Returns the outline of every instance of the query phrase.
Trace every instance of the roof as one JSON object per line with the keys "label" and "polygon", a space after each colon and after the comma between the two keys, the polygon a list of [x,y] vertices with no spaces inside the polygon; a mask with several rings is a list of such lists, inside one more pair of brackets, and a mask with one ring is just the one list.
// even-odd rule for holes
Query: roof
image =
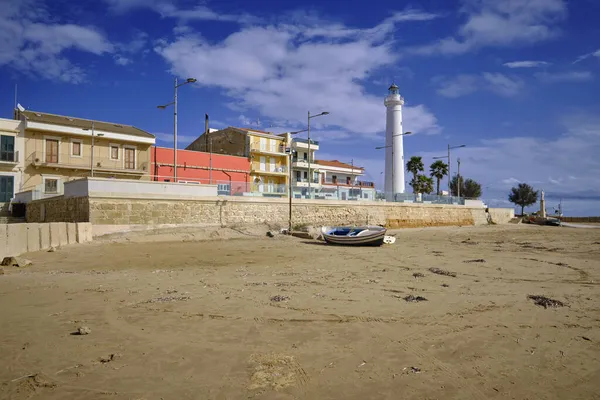
{"label": "roof", "polygon": [[316,163],[320,165],[333,167],[350,169],[359,170],[364,170],[364,168],[341,162],[337,160],[333,160],[329,161],[325,160],[316,160]]}
{"label": "roof", "polygon": [[39,112],[27,110],[28,111],[21,111],[20,114],[25,116],[28,121],[51,124],[77,128],[90,129],[93,121],[95,130],[97,130],[125,134],[143,137],[154,138],[155,136],[145,131],[133,126],[101,121],[90,120]]}

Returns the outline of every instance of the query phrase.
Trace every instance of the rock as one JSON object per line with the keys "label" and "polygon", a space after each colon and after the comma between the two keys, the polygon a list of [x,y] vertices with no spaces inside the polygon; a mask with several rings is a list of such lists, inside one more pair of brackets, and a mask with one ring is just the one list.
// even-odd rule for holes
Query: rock
{"label": "rock", "polygon": [[58,249],[53,246],[51,246],[48,250],[48,252],[54,252]]}
{"label": "rock", "polygon": [[121,357],[121,354],[117,353],[114,353],[107,356],[100,357],[99,361],[102,363],[108,363],[117,359]]}
{"label": "rock", "polygon": [[25,267],[33,264],[30,260],[19,257],[5,257],[0,265],[4,266]]}
{"label": "rock", "polygon": [[267,231],[266,235],[269,237],[273,238],[275,235],[272,231]]}
{"label": "rock", "polygon": [[77,329],[77,334],[80,335],[87,335],[91,333],[91,329],[90,328],[86,326],[82,326]]}

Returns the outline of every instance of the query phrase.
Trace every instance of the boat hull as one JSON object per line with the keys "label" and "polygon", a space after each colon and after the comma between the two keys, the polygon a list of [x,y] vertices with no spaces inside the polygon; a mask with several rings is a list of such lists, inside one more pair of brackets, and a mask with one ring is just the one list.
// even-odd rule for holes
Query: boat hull
{"label": "boat hull", "polygon": [[386,231],[383,227],[373,231],[370,230],[362,235],[353,236],[343,235],[336,235],[327,233],[325,228],[321,231],[326,244],[348,246],[379,246],[383,245]]}

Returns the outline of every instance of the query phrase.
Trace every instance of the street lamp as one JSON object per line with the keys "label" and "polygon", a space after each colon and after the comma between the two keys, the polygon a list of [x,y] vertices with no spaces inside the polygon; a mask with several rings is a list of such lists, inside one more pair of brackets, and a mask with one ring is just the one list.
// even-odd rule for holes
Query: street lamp
{"label": "street lamp", "polygon": [[450,196],[451,194],[450,182],[451,180],[451,172],[450,174],[451,169],[451,165],[450,150],[453,149],[462,148],[467,146],[463,144],[462,145],[452,146],[448,143],[448,151],[447,156],[446,156],[433,157],[433,159],[442,159],[446,158],[448,161],[448,189]]}
{"label": "street lamp", "polygon": [[177,77],[174,80],[174,101],[167,104],[156,106],[160,109],[167,109],[165,108],[171,105],[174,105],[174,170],[173,168],[174,174],[174,182],[177,182],[177,116],[178,88],[181,86],[191,83],[197,82],[196,78],[190,78],[186,79],[183,83],[178,84]]}
{"label": "street lamp", "polygon": [[330,113],[328,112],[322,112],[318,114],[314,115],[311,116],[310,111],[308,111],[308,126],[307,130],[308,134],[307,133],[308,139],[308,172],[309,180],[308,184],[309,198],[313,199],[312,198],[311,183],[312,178],[311,169],[311,154],[310,147],[311,149],[310,130],[310,120],[313,118],[321,116],[327,115]]}
{"label": "street lamp", "polygon": [[[91,145],[91,166],[90,164],[91,172],[91,177],[94,177],[94,150],[95,142],[94,140],[95,136],[101,137],[105,135],[103,133],[99,133],[95,135],[94,125],[94,121],[92,121],[91,126],[91,138],[92,136]],[[85,128],[82,130],[90,130],[86,128]],[[83,152],[83,149],[81,149],[81,152]],[[110,147],[109,150],[110,152]]]}
{"label": "street lamp", "polygon": [[[293,140],[291,140],[289,145],[289,171],[288,173],[289,177],[288,188],[289,206],[288,229],[288,234],[292,234],[292,199],[293,195],[292,190],[293,189],[292,184],[292,162],[293,152],[292,145]],[[288,133],[291,135],[295,135],[309,130],[305,129]]]}
{"label": "street lamp", "polygon": [[410,131],[402,133],[393,135],[392,136],[392,144],[389,145],[376,147],[375,149],[379,150],[388,148],[392,147],[392,195],[395,202],[396,196],[394,185],[394,145],[393,138],[399,136],[405,136],[410,135],[413,133]]}

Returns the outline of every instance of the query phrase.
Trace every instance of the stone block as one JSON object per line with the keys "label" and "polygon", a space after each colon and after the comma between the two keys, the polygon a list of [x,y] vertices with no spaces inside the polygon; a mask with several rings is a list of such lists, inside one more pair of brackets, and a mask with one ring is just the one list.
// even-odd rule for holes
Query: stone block
{"label": "stone block", "polygon": [[27,252],[35,252],[40,250],[40,224],[36,223],[26,223],[27,235]]}
{"label": "stone block", "polygon": [[40,239],[40,250],[44,250],[50,248],[50,224],[46,223],[40,223],[39,225]]}
{"label": "stone block", "polygon": [[77,236],[76,223],[66,223],[67,235],[67,240],[68,244],[72,244],[77,243]]}
{"label": "stone block", "polygon": [[54,247],[62,246],[68,244],[67,229],[65,223],[57,222],[49,223],[50,227],[50,245]]}
{"label": "stone block", "polygon": [[91,242],[92,240],[92,224],[90,223],[77,223],[76,226],[77,237],[77,241],[78,243],[82,243]]}
{"label": "stone block", "polygon": [[59,223],[59,238],[60,246],[68,245],[67,225],[66,223]]}
{"label": "stone block", "polygon": [[13,257],[27,252],[27,224],[23,223],[19,223],[15,224],[7,224],[7,255]]}

